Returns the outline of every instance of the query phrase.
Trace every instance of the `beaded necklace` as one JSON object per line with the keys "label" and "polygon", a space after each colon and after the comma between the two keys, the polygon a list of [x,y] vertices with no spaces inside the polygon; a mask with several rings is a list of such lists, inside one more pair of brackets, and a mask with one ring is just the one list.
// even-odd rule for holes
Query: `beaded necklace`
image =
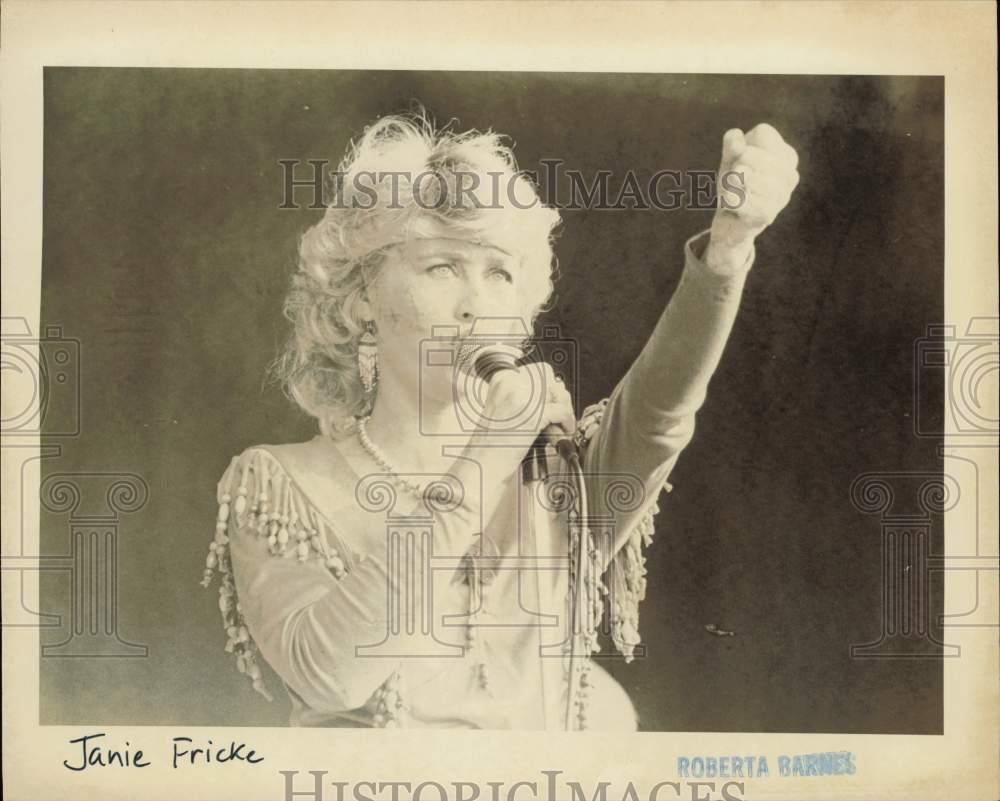
{"label": "beaded necklace", "polygon": [[398,487],[415,496],[420,500],[424,499],[424,488],[421,484],[407,480],[400,475],[381,450],[371,439],[367,430],[367,423],[371,416],[357,418],[357,431],[359,442],[372,459],[385,471],[389,479]]}
{"label": "beaded necklace", "polygon": [[[490,582],[488,570],[480,566],[471,550],[465,554],[465,580],[469,587],[468,624],[466,632],[466,654],[472,664],[474,673],[481,689],[492,695],[483,642],[476,634],[484,610],[487,596],[486,588]],[[379,447],[371,439],[367,430],[367,423],[371,416],[356,417],[358,438],[362,447],[385,472],[390,481],[399,488],[424,501],[426,489],[422,484],[411,481],[401,476]]]}

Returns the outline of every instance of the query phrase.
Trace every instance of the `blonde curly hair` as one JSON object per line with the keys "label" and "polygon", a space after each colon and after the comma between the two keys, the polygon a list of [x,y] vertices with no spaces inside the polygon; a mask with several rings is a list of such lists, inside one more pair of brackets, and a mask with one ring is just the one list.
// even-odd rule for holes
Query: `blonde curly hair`
{"label": "blonde curly hair", "polygon": [[364,129],[362,136],[351,144],[337,171],[337,196],[320,221],[301,236],[297,267],[282,308],[293,329],[284,350],[272,366],[272,373],[302,410],[316,419],[323,434],[339,436],[353,429],[357,417],[369,412],[371,399],[361,385],[357,360],[358,342],[364,326],[358,305],[366,288],[378,277],[387,247],[423,233],[429,223],[443,224],[457,236],[499,245],[520,255],[525,279],[521,294],[530,328],[552,294],[556,266],[553,251],[555,231],[561,220],[558,211],[543,205],[532,182],[518,170],[513,152],[493,130],[453,133],[447,125],[438,130],[423,109],[410,114],[385,116]]}

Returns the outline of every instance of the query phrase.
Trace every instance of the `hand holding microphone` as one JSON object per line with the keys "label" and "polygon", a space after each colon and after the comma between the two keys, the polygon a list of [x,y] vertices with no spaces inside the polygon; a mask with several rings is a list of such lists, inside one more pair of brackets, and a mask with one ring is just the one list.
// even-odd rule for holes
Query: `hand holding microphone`
{"label": "hand holding microphone", "polygon": [[546,442],[553,445],[565,459],[575,449],[571,438],[577,424],[570,393],[549,364],[543,362],[526,365],[518,365],[519,350],[506,345],[486,345],[466,349],[459,357],[459,364],[489,384],[484,406],[483,422],[487,429],[504,430],[505,421],[515,420],[527,409],[537,409],[540,392],[544,396],[541,409],[533,414],[531,423],[541,434],[529,451],[543,448]]}

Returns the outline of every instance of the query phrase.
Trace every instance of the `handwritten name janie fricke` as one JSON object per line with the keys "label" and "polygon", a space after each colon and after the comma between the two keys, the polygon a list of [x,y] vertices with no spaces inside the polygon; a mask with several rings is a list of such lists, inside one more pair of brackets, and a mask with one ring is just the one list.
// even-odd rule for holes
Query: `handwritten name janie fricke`
{"label": "handwritten name janie fricke", "polygon": [[[76,756],[62,762],[65,768],[75,771],[82,771],[92,768],[112,767],[143,768],[153,764],[150,757],[141,748],[135,748],[126,740],[123,747],[110,747],[104,739],[107,735],[101,731],[69,740],[69,744],[76,747]],[[237,762],[248,764],[258,764],[265,758],[242,742],[230,741],[222,747],[209,738],[198,742],[187,736],[174,736],[171,741],[171,766],[176,768]]]}

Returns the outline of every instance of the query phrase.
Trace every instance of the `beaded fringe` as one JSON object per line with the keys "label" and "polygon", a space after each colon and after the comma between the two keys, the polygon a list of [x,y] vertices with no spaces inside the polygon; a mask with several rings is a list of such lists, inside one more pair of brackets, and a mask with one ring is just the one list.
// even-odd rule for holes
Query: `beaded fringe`
{"label": "beaded fringe", "polygon": [[217,495],[219,506],[214,540],[210,543],[201,585],[209,588],[216,571],[220,574],[219,607],[227,636],[226,651],[236,655],[236,668],[249,677],[254,688],[270,701],[272,697],[264,686],[257,660],[258,647],[250,635],[243,618],[242,607],[237,597],[229,550],[230,535],[238,530],[247,531],[259,538],[266,538],[271,555],[303,561],[319,558],[337,579],[346,574],[346,566],[339,553],[328,544],[326,525],[297,488],[274,457],[263,449],[251,449],[233,459],[219,483]]}
{"label": "beaded fringe", "polygon": [[[582,623],[582,633],[572,632],[563,649],[564,658],[569,662],[572,649],[582,635],[582,658],[576,664],[576,693],[572,700],[572,708],[575,714],[578,730],[588,729],[588,720],[591,655],[600,651],[597,632],[600,626],[603,608],[601,600],[601,589],[604,585],[600,581],[594,560],[596,553],[591,532],[583,526],[573,513],[570,522],[568,602],[576,604],[575,590],[580,580],[577,574],[578,559],[581,547],[586,547],[589,559],[585,564],[583,613],[586,617]],[[566,667],[564,701],[574,689],[574,677]]]}
{"label": "beaded fringe", "polygon": [[[646,559],[643,551],[651,544],[655,530],[654,517],[660,510],[655,498],[625,544],[613,557],[608,568],[613,588],[609,613],[612,641],[627,663],[633,661],[635,648],[641,641],[639,630],[639,605],[646,595]],[[574,440],[578,447],[585,447],[591,440],[601,424],[609,399],[606,398],[585,408],[580,418]],[[601,625],[603,601],[598,594],[607,596],[609,591],[604,581],[592,581],[598,591],[591,590],[590,603],[593,609],[595,633],[590,638],[596,648],[596,629]],[[592,541],[588,541],[592,570],[595,576],[598,569],[596,547]],[[673,488],[669,482],[664,482],[664,489],[668,492]]]}
{"label": "beaded fringe", "polygon": [[472,666],[473,677],[479,687],[492,697],[493,693],[491,685],[483,642],[478,633],[488,596],[488,588],[493,579],[493,568],[483,567],[473,553],[477,546],[473,546],[464,556],[465,566],[463,580],[469,587],[468,620],[465,655]]}

